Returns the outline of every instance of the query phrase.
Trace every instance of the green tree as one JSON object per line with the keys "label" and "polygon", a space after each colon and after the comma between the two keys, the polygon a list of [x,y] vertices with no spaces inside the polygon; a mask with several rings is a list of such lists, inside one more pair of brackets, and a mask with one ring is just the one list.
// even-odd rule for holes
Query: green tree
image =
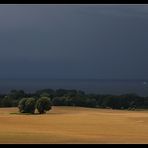
{"label": "green tree", "polygon": [[49,98],[45,97],[41,97],[41,98],[37,100],[36,105],[36,107],[39,113],[42,114],[47,112],[45,111],[47,111],[51,110],[52,106],[52,104]]}
{"label": "green tree", "polygon": [[35,104],[36,102],[34,98],[24,98],[20,100],[18,106],[20,112],[23,113],[32,113],[32,115],[35,111]]}

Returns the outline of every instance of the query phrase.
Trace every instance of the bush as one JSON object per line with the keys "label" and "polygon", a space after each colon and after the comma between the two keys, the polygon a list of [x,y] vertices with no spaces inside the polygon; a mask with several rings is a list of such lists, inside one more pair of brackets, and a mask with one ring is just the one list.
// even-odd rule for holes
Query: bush
{"label": "bush", "polygon": [[36,105],[36,107],[39,113],[41,113],[39,114],[47,113],[45,112],[50,110],[52,105],[50,99],[46,97],[41,97],[41,98],[37,100]]}

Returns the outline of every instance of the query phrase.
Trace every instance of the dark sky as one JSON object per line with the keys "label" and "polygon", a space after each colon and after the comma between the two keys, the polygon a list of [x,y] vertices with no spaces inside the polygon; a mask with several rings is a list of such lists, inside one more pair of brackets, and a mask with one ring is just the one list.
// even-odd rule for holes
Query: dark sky
{"label": "dark sky", "polygon": [[7,78],[96,78],[100,79],[104,78],[121,78],[125,79],[148,78],[148,5],[71,5],[33,5],[0,5],[0,79]]}

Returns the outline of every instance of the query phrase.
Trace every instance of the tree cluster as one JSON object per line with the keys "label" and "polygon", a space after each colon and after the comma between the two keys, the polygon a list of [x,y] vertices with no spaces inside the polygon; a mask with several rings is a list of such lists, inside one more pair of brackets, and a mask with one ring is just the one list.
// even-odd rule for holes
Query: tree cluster
{"label": "tree cluster", "polygon": [[29,113],[33,114],[35,113],[35,109],[37,109],[40,114],[47,113],[45,112],[50,110],[52,105],[50,99],[46,97],[42,97],[38,99],[37,100],[33,98],[24,98],[19,101],[18,106],[20,112],[23,113]]}

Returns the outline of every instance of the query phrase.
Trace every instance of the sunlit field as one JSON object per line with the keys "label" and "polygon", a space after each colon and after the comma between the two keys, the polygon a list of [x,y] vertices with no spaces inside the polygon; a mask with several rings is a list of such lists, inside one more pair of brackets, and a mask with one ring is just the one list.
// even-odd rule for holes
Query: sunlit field
{"label": "sunlit field", "polygon": [[0,143],[26,143],[24,144],[31,143],[105,143],[103,144],[110,143],[148,143],[148,111],[128,111],[105,109],[99,109],[76,107],[53,107],[51,111],[47,112],[47,114],[39,115],[40,114],[34,115],[26,115],[14,114],[19,112],[17,108],[0,108]]}

